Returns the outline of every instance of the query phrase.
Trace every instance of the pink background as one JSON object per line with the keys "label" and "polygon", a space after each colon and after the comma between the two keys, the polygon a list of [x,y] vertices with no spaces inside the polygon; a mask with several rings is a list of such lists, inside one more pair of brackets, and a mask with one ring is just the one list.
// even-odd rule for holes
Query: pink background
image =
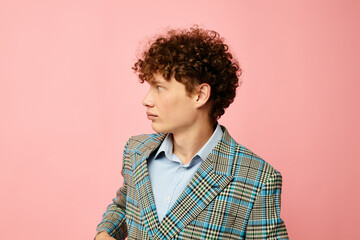
{"label": "pink background", "polygon": [[282,216],[292,239],[355,239],[358,235],[359,195],[359,158],[360,116],[359,112],[360,62],[360,1],[299,0],[293,1],[188,1],[115,1],[73,0],[51,1],[0,0],[0,200],[0,227],[1,239],[91,239],[106,207],[110,203],[122,181],[120,174],[122,150],[126,139],[132,135],[152,132],[141,103],[147,87],[138,83],[131,67],[141,46],[151,34],[161,32],[167,27],[188,27],[194,23],[218,31],[227,41],[243,68],[243,84],[235,101],[220,121],[239,142],[261,156],[283,174]]}

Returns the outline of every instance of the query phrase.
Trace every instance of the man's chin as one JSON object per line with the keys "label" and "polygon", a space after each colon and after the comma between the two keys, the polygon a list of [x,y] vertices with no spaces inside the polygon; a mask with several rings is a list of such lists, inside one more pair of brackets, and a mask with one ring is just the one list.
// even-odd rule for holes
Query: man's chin
{"label": "man's chin", "polygon": [[161,129],[157,126],[156,127],[156,123],[155,125],[153,121],[152,124],[153,125],[151,125],[153,130],[157,133],[161,133]]}
{"label": "man's chin", "polygon": [[168,131],[164,128],[163,128],[155,123],[153,121],[152,124],[152,129],[157,133],[167,133]]}

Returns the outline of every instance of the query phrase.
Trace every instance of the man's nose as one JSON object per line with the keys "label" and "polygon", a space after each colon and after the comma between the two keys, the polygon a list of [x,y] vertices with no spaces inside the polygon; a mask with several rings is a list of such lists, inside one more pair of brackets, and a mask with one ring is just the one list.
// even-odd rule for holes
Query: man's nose
{"label": "man's nose", "polygon": [[142,104],[146,107],[152,107],[154,106],[153,103],[150,92],[150,89],[145,96],[142,101]]}

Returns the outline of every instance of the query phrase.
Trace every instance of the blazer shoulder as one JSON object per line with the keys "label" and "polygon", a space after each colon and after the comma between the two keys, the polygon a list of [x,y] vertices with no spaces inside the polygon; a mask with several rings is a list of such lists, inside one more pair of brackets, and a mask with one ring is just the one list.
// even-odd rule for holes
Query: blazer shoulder
{"label": "blazer shoulder", "polygon": [[236,161],[237,169],[241,169],[243,170],[248,169],[247,171],[255,173],[255,171],[258,177],[258,181],[263,183],[267,181],[271,175],[278,175],[281,179],[281,173],[274,167],[260,156],[251,150],[235,141],[235,152],[238,157],[239,161]]}
{"label": "blazer shoulder", "polygon": [[165,138],[166,134],[162,133],[155,133],[153,134],[146,134],[136,135],[129,138],[126,144],[125,149],[129,151],[132,151],[140,153],[148,149],[152,149],[155,148],[160,145],[164,138]]}

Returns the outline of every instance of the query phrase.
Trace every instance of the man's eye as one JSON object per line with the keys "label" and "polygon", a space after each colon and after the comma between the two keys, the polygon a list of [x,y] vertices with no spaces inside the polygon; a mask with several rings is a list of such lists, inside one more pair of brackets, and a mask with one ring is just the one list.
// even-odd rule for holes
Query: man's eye
{"label": "man's eye", "polygon": [[163,90],[163,87],[159,86],[157,86],[158,91],[159,90]]}

